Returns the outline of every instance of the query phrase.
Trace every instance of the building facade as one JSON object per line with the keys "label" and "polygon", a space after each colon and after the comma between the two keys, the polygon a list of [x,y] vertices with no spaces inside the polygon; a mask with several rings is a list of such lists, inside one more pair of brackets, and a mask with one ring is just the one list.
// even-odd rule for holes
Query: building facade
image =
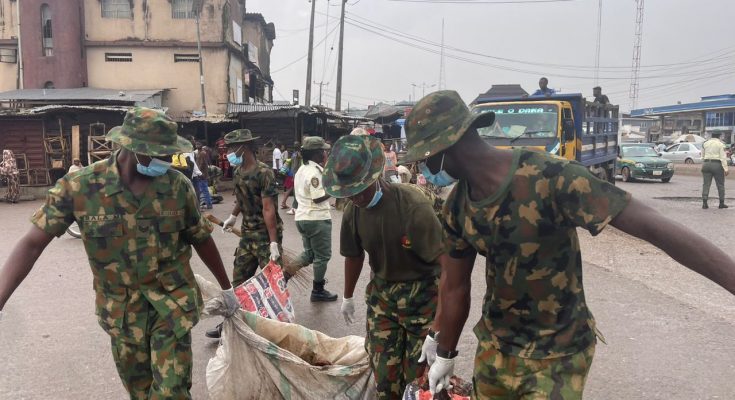
{"label": "building facade", "polygon": [[[258,14],[258,19],[245,12],[245,0],[168,0],[164,1],[126,0],[0,0],[0,92],[18,89],[59,88],[77,88],[86,87],[125,90],[155,89],[165,90],[163,104],[172,116],[184,122],[193,116],[210,115],[225,115],[228,103],[270,102],[272,98],[269,58],[275,36],[275,27]],[[204,83],[204,105],[201,93],[196,16],[198,12]],[[197,3],[201,9],[193,9]]]}
{"label": "building facade", "polygon": [[696,134],[708,138],[717,136],[728,143],[735,143],[735,94],[722,95],[702,97],[700,101],[695,103],[679,104],[632,110],[631,116],[635,117],[642,116],[659,118],[663,137],[674,137],[685,134]]}

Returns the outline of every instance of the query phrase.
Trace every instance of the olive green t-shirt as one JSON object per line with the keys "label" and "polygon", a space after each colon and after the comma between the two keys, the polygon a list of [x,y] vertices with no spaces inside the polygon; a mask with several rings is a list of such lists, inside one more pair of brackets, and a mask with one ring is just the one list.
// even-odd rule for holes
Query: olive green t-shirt
{"label": "olive green t-shirt", "polygon": [[388,183],[380,202],[370,209],[357,207],[351,202],[346,205],[343,216],[340,237],[340,254],[345,257],[360,257],[367,251],[371,269],[378,278],[393,282],[400,282],[430,279],[439,275],[440,269],[437,258],[443,253],[442,236],[442,228],[433,208],[433,204],[420,192],[402,185]]}

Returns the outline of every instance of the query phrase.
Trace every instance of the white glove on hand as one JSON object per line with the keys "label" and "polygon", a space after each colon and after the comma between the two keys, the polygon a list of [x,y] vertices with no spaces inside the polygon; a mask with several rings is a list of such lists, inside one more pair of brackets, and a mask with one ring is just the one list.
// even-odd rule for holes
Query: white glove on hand
{"label": "white glove on hand", "polygon": [[349,325],[355,322],[355,308],[353,298],[344,298],[341,307],[341,312],[344,318],[346,323]]}
{"label": "white glove on hand", "polygon": [[437,355],[437,348],[438,344],[431,336],[427,335],[423,344],[422,347],[421,355],[418,361],[420,363],[426,361],[429,366],[433,365],[436,359]]}
{"label": "white glove on hand", "polygon": [[279,250],[279,246],[277,242],[271,242],[270,245],[270,260],[274,261],[278,259],[281,255]]}
{"label": "white glove on hand", "polygon": [[226,308],[225,316],[228,318],[232,316],[239,310],[241,305],[234,292],[234,288],[224,290],[221,292],[224,304],[225,304]]}
{"label": "white glove on hand", "polygon": [[437,356],[435,362],[431,367],[428,374],[429,380],[430,390],[432,394],[436,394],[444,389],[451,390],[450,378],[452,377],[455,365],[455,359],[448,359]]}
{"label": "white glove on hand", "polygon": [[224,222],[222,228],[222,233],[229,232],[236,222],[237,218],[238,217],[234,215],[230,215]]}

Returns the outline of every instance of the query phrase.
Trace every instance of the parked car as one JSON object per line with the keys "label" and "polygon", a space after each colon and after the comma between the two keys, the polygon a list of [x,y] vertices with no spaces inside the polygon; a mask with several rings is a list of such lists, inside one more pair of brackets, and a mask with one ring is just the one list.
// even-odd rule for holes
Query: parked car
{"label": "parked car", "polygon": [[672,161],[665,159],[649,145],[633,144],[623,144],[620,148],[619,158],[616,164],[616,173],[622,176],[622,180],[626,182],[632,181],[636,179],[659,179],[665,183],[669,183],[674,174],[674,165]]}
{"label": "parked car", "polygon": [[696,164],[702,163],[702,143],[677,143],[665,149],[662,155],[663,158],[677,163]]}

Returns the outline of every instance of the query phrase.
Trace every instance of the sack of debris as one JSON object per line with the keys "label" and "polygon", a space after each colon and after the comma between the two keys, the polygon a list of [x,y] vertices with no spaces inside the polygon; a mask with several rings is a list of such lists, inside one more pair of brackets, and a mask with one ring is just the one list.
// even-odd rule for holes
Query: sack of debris
{"label": "sack of debris", "polygon": [[[356,336],[333,338],[318,331],[308,329],[297,324],[283,322],[262,317],[255,313],[240,310],[235,316],[224,320],[220,345],[207,367],[206,376],[209,395],[212,400],[268,399],[375,399],[374,381],[364,346],[364,338]],[[224,310],[218,286],[197,276],[205,304],[204,315],[222,315]]]}
{"label": "sack of debris", "polygon": [[263,317],[274,319],[284,322],[294,322],[295,318],[294,311],[282,269],[272,261],[267,266],[254,276],[234,289],[235,294],[240,302],[242,308],[248,311],[256,313]]}

